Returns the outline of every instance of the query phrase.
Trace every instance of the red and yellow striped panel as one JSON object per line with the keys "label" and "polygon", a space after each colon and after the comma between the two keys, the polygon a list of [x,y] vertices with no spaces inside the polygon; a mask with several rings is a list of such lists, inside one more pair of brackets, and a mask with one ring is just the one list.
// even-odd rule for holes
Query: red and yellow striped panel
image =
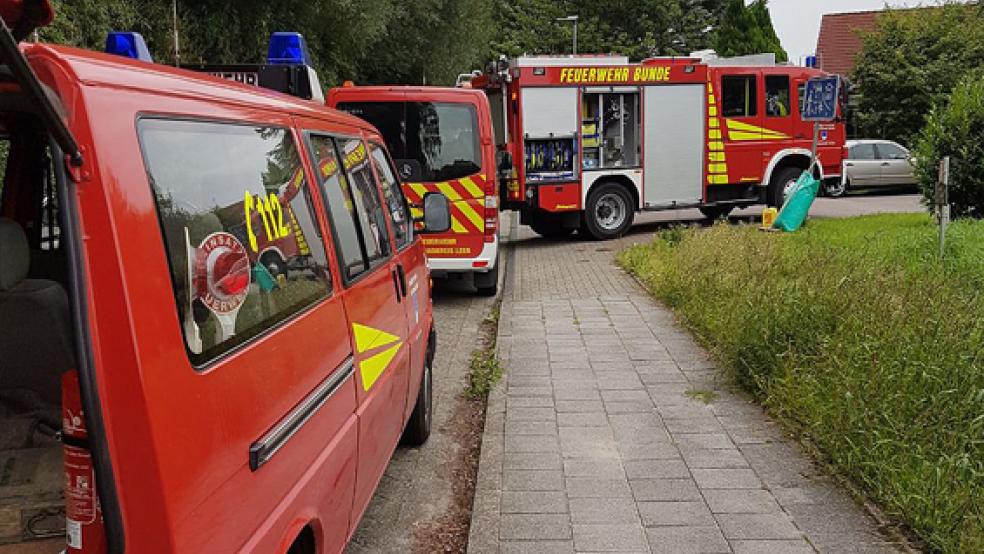
{"label": "red and yellow striped panel", "polygon": [[[432,192],[438,192],[443,194],[448,198],[452,217],[452,227],[450,232],[457,234],[484,233],[484,211],[486,178],[481,173],[466,177],[442,182],[422,183],[404,183],[404,192],[411,204],[421,204],[425,194]],[[418,208],[412,208],[413,216],[417,218],[421,217],[423,212]]]}

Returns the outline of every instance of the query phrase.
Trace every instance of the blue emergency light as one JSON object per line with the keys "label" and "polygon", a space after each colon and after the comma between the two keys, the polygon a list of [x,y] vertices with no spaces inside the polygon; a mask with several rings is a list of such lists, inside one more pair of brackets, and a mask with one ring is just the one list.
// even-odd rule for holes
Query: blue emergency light
{"label": "blue emergency light", "polygon": [[134,32],[111,32],[107,37],[105,49],[107,53],[115,54],[151,63],[153,62],[145,41],[141,34]]}
{"label": "blue emergency light", "polygon": [[272,65],[299,65],[313,66],[310,54],[304,38],[300,33],[294,32],[274,32],[271,36],[269,44],[267,62]]}

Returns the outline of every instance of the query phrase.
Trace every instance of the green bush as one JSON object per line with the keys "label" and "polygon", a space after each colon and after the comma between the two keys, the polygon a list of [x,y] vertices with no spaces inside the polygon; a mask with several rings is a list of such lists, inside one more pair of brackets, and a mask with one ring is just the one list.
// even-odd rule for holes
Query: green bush
{"label": "green bush", "polygon": [[959,553],[984,552],[984,317],[984,222],[966,220],[953,223],[944,260],[936,256],[936,229],[930,218],[922,214],[872,216],[848,220],[814,221],[797,234],[766,234],[749,227],[719,225],[707,230],[686,230],[622,252],[618,262],[639,277],[651,292],[672,307],[716,357],[785,424],[809,437],[837,471],[850,478],[890,514],[903,520],[936,551]]}
{"label": "green bush", "polygon": [[932,204],[940,160],[945,156],[951,156],[949,195],[953,217],[984,218],[984,71],[970,73],[953,91],[948,102],[936,106],[930,114],[915,149],[916,169],[922,192],[928,204]]}

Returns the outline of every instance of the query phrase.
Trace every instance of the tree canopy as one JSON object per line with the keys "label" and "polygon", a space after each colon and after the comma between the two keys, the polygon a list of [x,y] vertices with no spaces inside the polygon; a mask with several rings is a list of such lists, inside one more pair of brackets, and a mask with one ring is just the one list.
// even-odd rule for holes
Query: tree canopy
{"label": "tree canopy", "polygon": [[[498,55],[543,54],[570,54],[573,25],[555,19],[578,14],[578,51],[588,53],[618,53],[636,60],[659,55],[685,55],[692,51],[713,47],[727,0],[611,0],[603,3],[580,0],[374,0],[355,2],[348,0],[211,0],[176,0],[181,63],[258,63],[264,59],[269,35],[275,31],[297,31],[304,34],[323,84],[329,87],[349,79],[366,84],[452,84],[456,75],[480,67]],[[95,49],[103,48],[106,34],[112,30],[133,30],[144,35],[155,61],[174,64],[172,2],[165,0],[53,0],[57,18],[52,25],[40,30],[41,39]]]}
{"label": "tree canopy", "polygon": [[774,29],[768,9],[767,0],[756,0],[746,7],[744,0],[728,0],[717,36],[715,48],[720,55],[728,57],[762,53],[775,53],[777,61],[787,61],[788,57]]}
{"label": "tree canopy", "polygon": [[863,46],[857,58],[853,80],[857,85],[860,96],[856,117],[862,135],[896,140],[905,144],[911,144],[924,125],[931,107],[947,100],[948,95],[968,71],[981,66],[984,59],[984,4],[968,5],[949,3],[939,7],[914,10],[888,10],[878,18],[875,29],[863,35]]}

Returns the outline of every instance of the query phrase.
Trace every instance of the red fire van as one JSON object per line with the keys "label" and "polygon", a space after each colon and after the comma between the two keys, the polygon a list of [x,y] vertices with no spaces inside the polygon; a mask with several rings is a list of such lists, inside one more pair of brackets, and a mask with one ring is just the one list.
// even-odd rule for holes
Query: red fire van
{"label": "red fire van", "polygon": [[479,295],[492,296],[497,292],[499,247],[498,229],[499,217],[493,126],[488,99],[482,91],[459,88],[399,86],[345,86],[329,90],[328,105],[361,117],[375,126],[383,136],[400,172],[404,192],[412,203],[418,203],[428,192],[441,192],[450,199],[452,226],[447,233],[431,235],[424,238],[429,267],[435,277],[450,274],[469,275]]}
{"label": "red fire van", "polygon": [[[7,25],[0,30],[0,159],[4,169],[0,200],[0,452],[5,471],[0,494],[0,553],[13,544],[66,535],[68,553],[341,552],[355,529],[399,441],[420,444],[428,438],[431,416],[431,365],[436,344],[425,253],[382,137],[366,122],[308,101],[205,75],[115,55],[40,44],[17,44],[34,26],[16,19],[19,10],[0,9]],[[431,193],[424,200],[424,232],[444,232],[451,226],[447,198]],[[110,39],[113,51],[143,57],[142,38],[125,32]],[[23,3],[48,9],[45,1]]]}

